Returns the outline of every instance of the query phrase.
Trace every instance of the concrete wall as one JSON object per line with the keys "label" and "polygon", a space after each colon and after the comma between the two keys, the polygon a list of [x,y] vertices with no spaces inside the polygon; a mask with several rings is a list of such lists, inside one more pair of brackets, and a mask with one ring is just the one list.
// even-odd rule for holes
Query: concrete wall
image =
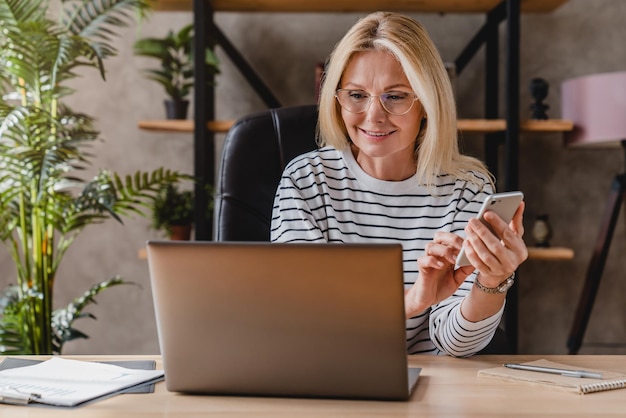
{"label": "concrete wall", "polygon": [[[622,170],[624,162],[620,151],[583,151],[564,148],[560,134],[522,135],[520,150],[520,188],[525,192],[527,204],[526,224],[528,245],[534,243],[529,232],[536,214],[549,213],[554,232],[553,245],[573,247],[577,255],[573,261],[527,261],[520,270],[520,348],[523,353],[565,353],[567,336],[613,176]],[[163,166],[192,173],[192,134],[171,134],[142,131],[137,128],[138,120],[163,118],[162,92],[159,86],[142,77],[140,71],[152,63],[132,55],[132,44],[138,36],[164,35],[168,29],[177,29],[192,19],[191,13],[155,13],[147,23],[120,31],[119,56],[107,61],[107,82],[101,81],[95,73],[87,73],[74,84],[78,91],[70,100],[71,104],[96,117],[104,140],[94,148],[94,168],[107,168],[124,174]],[[151,354],[159,352],[146,262],[136,256],[146,239],[158,237],[144,218],[134,218],[120,225],[112,221],[88,228],[69,251],[57,276],[55,305],[63,305],[94,283],[116,274],[140,284],[106,290],[98,299],[98,304],[91,309],[98,320],[82,319],[75,324],[92,338],[67,344],[66,354]],[[532,103],[527,86],[532,77],[544,77],[550,84],[549,117],[560,118],[560,83],[571,77],[600,72],[622,70],[626,67],[625,30],[626,3],[618,0],[572,0],[553,13],[544,15],[525,15],[522,20],[520,107],[522,119],[529,116],[528,106]],[[217,13],[216,21],[285,105],[311,103],[314,99],[314,65],[325,58],[335,43],[360,15],[352,14],[251,14]],[[587,336],[587,341],[626,342],[624,293],[626,289],[624,252],[626,240],[623,216],[619,222]],[[217,79],[217,113],[219,119],[232,119],[264,108],[263,104],[220,50],[222,73]],[[452,61],[483,23],[483,15],[416,15],[428,28],[444,59]],[[480,53],[459,77],[457,85],[460,118],[483,117],[483,62]],[[0,253],[0,285],[12,281],[15,273],[5,250]],[[467,136],[462,141],[467,152],[482,157],[481,137]],[[624,353],[624,348],[584,348],[583,353]]]}

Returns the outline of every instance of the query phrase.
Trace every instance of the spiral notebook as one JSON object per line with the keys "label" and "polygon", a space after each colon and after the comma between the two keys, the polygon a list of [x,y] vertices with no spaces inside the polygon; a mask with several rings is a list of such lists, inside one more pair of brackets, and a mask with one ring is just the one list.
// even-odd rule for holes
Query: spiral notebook
{"label": "spiral notebook", "polygon": [[626,374],[595,369],[583,368],[558,363],[543,359],[520,364],[571,370],[581,370],[600,373],[603,379],[570,377],[566,376],[531,371],[512,369],[503,366],[480,370],[478,376],[510,381],[516,381],[548,388],[566,391],[580,394],[584,394],[609,390],[626,388]]}

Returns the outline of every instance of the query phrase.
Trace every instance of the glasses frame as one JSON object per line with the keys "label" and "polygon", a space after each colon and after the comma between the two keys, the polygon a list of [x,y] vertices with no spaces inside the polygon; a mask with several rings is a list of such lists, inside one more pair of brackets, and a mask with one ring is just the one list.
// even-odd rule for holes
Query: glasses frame
{"label": "glasses frame", "polygon": [[[413,99],[410,106],[405,112],[401,113],[395,113],[390,111],[385,105],[381,97],[385,95],[390,93],[386,92],[379,95],[372,95],[362,90],[358,89],[340,89],[342,88],[336,90],[335,97],[340,106],[344,109],[349,112],[358,114],[366,112],[369,109],[374,98],[378,98],[379,102],[384,110],[388,113],[395,116],[401,116],[406,114],[411,111],[413,107],[415,102],[419,100],[418,96],[412,92],[403,92],[401,93],[411,94],[413,95]],[[342,104],[339,98],[338,94],[343,91],[363,91],[368,96],[368,100],[367,104],[362,111],[354,111],[347,108]]]}

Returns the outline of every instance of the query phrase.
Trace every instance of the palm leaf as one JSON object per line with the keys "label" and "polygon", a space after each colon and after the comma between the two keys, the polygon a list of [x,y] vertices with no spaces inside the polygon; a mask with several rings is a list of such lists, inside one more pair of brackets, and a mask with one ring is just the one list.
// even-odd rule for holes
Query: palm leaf
{"label": "palm leaf", "polygon": [[93,60],[93,65],[100,69],[101,78],[105,79],[104,67],[102,62],[105,58],[117,55],[117,50],[110,42],[114,34],[110,27],[122,27],[127,26],[133,20],[130,11],[135,11],[140,19],[144,19],[151,6],[149,0],[65,0],[63,22],[67,29],[73,34],[87,40],[91,52],[90,56]]}
{"label": "palm leaf", "polygon": [[87,38],[109,40],[113,33],[110,29],[110,25],[118,27],[127,26],[135,17],[131,15],[130,11],[137,12],[139,19],[143,19],[151,9],[150,1],[145,0],[64,0],[64,13],[63,22],[71,33]]}
{"label": "palm leaf", "polygon": [[115,286],[123,284],[133,284],[135,283],[125,281],[118,276],[114,277],[93,286],[82,295],[76,298],[65,307],[54,311],[52,315],[53,351],[56,354],[60,354],[65,343],[78,338],[89,338],[86,334],[76,329],[71,325],[78,319],[88,317],[96,320],[95,315],[83,311],[88,305],[96,303],[95,297],[103,290]]}
{"label": "palm leaf", "polygon": [[114,210],[118,213],[122,214],[139,213],[144,214],[138,210],[139,207],[150,208],[156,197],[164,184],[174,183],[183,179],[192,179],[191,176],[183,174],[173,171],[160,168],[150,173],[143,173],[137,172],[133,176],[127,175],[123,181],[119,175],[115,174],[113,178],[118,198],[115,203]]}
{"label": "palm leaf", "polygon": [[22,22],[32,20],[41,20],[45,15],[46,9],[43,5],[47,2],[44,0],[2,0],[0,3],[0,19],[2,19],[4,28],[10,31],[14,30],[18,26],[18,22]]}
{"label": "palm leaf", "polygon": [[159,168],[150,173],[137,172],[134,176],[126,176],[124,180],[118,175],[103,170],[88,183],[76,200],[73,209],[63,214],[65,221],[63,229],[64,233],[80,229],[86,225],[104,220],[110,216],[122,223],[121,215],[134,215],[147,216],[146,212],[139,208],[151,208],[151,205],[163,184],[177,181],[184,178],[190,178],[190,176],[179,173],[175,171]]}
{"label": "palm leaf", "polygon": [[18,286],[12,285],[6,288],[0,297],[0,311],[3,315],[0,319],[0,353],[6,355],[29,354],[29,340],[28,335],[25,331],[24,312],[26,305],[26,299],[20,299]]}

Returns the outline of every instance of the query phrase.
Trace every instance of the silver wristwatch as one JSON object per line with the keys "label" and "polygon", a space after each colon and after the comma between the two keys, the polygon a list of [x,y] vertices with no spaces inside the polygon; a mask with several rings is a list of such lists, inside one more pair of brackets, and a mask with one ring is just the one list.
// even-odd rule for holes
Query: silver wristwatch
{"label": "silver wristwatch", "polygon": [[474,282],[477,288],[482,291],[487,293],[494,294],[500,294],[505,293],[513,286],[515,277],[515,273],[514,273],[506,279],[497,286],[493,288],[486,287],[479,282],[478,278],[478,274],[476,277]]}

